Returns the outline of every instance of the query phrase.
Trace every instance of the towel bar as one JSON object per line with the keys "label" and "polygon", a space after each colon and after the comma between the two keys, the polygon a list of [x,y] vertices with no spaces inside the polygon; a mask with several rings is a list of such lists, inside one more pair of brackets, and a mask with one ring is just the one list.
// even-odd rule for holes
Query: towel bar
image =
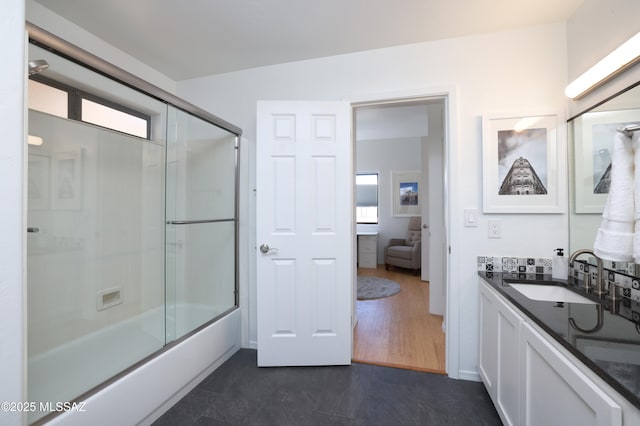
{"label": "towel bar", "polygon": [[616,129],[618,132],[623,133],[627,136],[632,136],[632,132],[639,130],[640,130],[640,124],[629,124],[631,125],[622,126]]}

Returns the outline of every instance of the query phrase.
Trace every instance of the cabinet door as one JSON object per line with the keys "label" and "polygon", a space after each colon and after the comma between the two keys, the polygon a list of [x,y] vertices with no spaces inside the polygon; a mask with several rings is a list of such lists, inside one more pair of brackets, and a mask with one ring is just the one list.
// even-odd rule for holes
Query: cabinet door
{"label": "cabinet door", "polygon": [[520,371],[519,357],[520,353],[520,328],[523,318],[512,309],[492,290],[481,280],[480,291],[480,328],[479,339],[480,343],[479,358],[479,373],[485,385],[504,424],[509,425],[515,425],[519,423],[520,415],[520,391],[519,387]]}
{"label": "cabinet door", "polygon": [[359,238],[359,248],[361,253],[376,253],[377,249],[377,237],[374,235],[360,235]]}
{"label": "cabinet door", "polygon": [[590,425],[605,426],[622,424],[621,408],[586,376],[576,368],[574,364],[556,349],[528,324],[524,323],[522,327],[522,352],[523,366],[521,379],[523,384],[522,389],[522,405],[524,409],[522,424],[535,426],[540,425]]}
{"label": "cabinet door", "polygon": [[520,374],[519,350],[520,346],[520,334],[522,318],[503,301],[498,297],[497,327],[498,341],[497,382],[495,403],[504,423],[508,425],[516,425],[520,423],[520,396],[520,386],[519,382]]}
{"label": "cabinet door", "polygon": [[377,268],[377,235],[359,235],[358,238],[358,266],[362,268]]}
{"label": "cabinet door", "polygon": [[480,316],[479,345],[479,373],[484,384],[495,403],[497,375],[498,358],[497,309],[497,297],[492,293],[481,280],[480,287],[480,291],[479,312]]}

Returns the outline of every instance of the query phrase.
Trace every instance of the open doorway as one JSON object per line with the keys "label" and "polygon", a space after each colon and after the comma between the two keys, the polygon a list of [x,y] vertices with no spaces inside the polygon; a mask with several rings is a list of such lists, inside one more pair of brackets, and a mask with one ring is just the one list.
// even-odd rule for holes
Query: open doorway
{"label": "open doorway", "polygon": [[[353,104],[355,167],[357,174],[376,177],[376,191],[356,184],[358,250],[358,275],[362,283],[373,278],[394,282],[401,291],[389,297],[355,301],[354,361],[436,372],[445,374],[445,339],[443,322],[445,313],[446,275],[445,179],[444,156],[446,141],[446,96]],[[385,268],[385,248],[391,239],[404,239],[407,234],[410,220],[415,227],[416,218],[411,221],[411,217],[417,217],[418,227],[422,234],[418,270],[395,267]],[[404,203],[398,198],[403,185],[416,194],[410,203]]]}

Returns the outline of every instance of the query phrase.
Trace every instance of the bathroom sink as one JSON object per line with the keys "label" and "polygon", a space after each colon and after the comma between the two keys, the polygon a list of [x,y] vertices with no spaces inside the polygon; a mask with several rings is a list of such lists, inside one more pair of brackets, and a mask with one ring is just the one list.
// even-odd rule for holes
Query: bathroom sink
{"label": "bathroom sink", "polygon": [[510,283],[511,287],[528,298],[533,300],[559,302],[575,303],[590,304],[595,304],[597,303],[572,291],[562,286],[533,284],[526,284]]}

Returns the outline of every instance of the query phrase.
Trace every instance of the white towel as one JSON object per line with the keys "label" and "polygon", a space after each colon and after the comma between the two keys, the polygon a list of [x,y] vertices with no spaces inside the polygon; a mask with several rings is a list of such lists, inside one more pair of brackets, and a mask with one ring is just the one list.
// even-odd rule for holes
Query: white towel
{"label": "white towel", "polygon": [[[634,232],[637,228],[640,232],[640,225],[636,220],[636,206],[634,200],[634,194],[640,185],[640,181],[634,178],[634,153],[631,138],[623,133],[617,132],[614,140],[611,169],[609,193],[606,202],[600,227],[597,232],[594,248],[595,254],[603,259],[614,261],[633,261],[634,245]],[[638,247],[640,250],[640,234],[638,238]]]}

